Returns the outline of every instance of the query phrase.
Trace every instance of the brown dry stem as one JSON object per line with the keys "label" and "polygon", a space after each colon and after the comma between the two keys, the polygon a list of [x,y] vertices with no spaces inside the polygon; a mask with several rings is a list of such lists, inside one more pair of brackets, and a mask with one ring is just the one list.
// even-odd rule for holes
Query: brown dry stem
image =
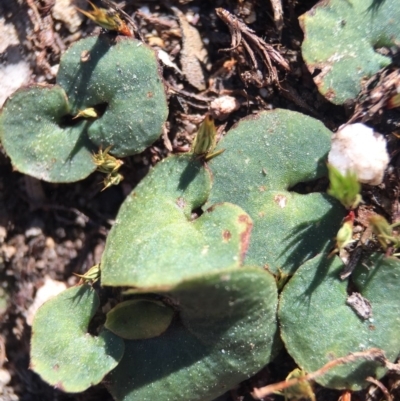
{"label": "brown dry stem", "polygon": [[289,71],[290,69],[288,62],[283,57],[273,46],[267,43],[255,34],[256,33],[243,22],[223,8],[216,8],[216,13],[221,20],[227,24],[231,34],[231,47],[227,49],[223,49],[220,51],[231,51],[236,50],[239,46],[243,47],[250,58],[256,73],[256,77],[259,82],[259,85],[262,86],[265,80],[258,61],[256,54],[260,57],[267,70],[268,76],[267,78],[274,84],[279,86],[279,80],[276,65],[283,70]]}
{"label": "brown dry stem", "polygon": [[338,358],[327,363],[322,368],[298,378],[288,380],[273,384],[260,388],[254,388],[252,394],[253,398],[260,400],[271,394],[281,391],[287,388],[298,384],[304,381],[311,381],[323,375],[336,366],[353,362],[359,359],[363,359],[369,361],[374,361],[380,363],[389,370],[400,372],[400,365],[389,362],[381,349],[376,348],[372,348],[365,351],[352,353],[344,357]]}

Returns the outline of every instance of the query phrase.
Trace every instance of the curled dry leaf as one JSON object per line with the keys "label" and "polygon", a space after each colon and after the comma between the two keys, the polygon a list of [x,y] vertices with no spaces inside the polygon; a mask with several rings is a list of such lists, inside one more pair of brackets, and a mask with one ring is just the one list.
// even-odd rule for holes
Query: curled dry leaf
{"label": "curled dry leaf", "polygon": [[172,9],[179,20],[179,24],[181,29],[182,39],[182,48],[180,58],[181,66],[183,74],[191,85],[200,91],[205,90],[206,87],[202,64],[204,65],[207,60],[208,54],[204,46],[198,30],[194,26],[190,25],[185,16],[179,9],[172,7]]}
{"label": "curled dry leaf", "polygon": [[364,297],[359,293],[355,292],[349,296],[346,301],[346,304],[350,306],[360,318],[365,319],[363,320],[370,318],[372,315],[372,307],[370,302]]}

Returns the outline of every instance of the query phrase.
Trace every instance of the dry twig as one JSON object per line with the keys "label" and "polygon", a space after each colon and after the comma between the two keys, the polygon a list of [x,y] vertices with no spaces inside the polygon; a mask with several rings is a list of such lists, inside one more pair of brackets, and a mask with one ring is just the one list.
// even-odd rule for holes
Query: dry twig
{"label": "dry twig", "polygon": [[366,122],[382,113],[382,109],[386,108],[389,101],[393,96],[397,94],[397,88],[400,87],[400,69],[396,69],[393,71],[390,69],[384,69],[376,74],[363,85],[363,88],[358,97],[354,113],[350,119],[349,124],[357,121],[362,122]]}
{"label": "dry twig", "polygon": [[338,358],[329,362],[319,369],[318,370],[298,378],[288,380],[273,384],[260,388],[254,388],[252,395],[254,399],[262,399],[268,395],[272,394],[298,384],[304,381],[309,381],[314,380],[318,377],[323,375],[331,369],[339,365],[355,362],[356,360],[361,359],[378,362],[390,370],[398,371],[400,370],[400,366],[388,361],[383,351],[377,348],[373,348],[365,351],[352,353],[344,357]]}
{"label": "dry twig", "polygon": [[222,51],[232,51],[236,49],[241,45],[245,50],[250,58],[259,82],[259,86],[263,86],[265,81],[260,65],[255,53],[256,52],[259,56],[267,69],[269,80],[274,84],[279,86],[278,74],[275,65],[286,71],[290,70],[289,64],[273,46],[267,43],[255,34],[256,33],[243,22],[223,8],[217,8],[216,12],[220,19],[226,23],[230,31],[232,37],[231,42],[231,47],[227,49],[222,49]]}
{"label": "dry twig", "polygon": [[369,377],[365,380],[373,384],[379,388],[381,390],[385,397],[387,401],[393,401],[393,399],[386,387],[379,381],[372,377]]}

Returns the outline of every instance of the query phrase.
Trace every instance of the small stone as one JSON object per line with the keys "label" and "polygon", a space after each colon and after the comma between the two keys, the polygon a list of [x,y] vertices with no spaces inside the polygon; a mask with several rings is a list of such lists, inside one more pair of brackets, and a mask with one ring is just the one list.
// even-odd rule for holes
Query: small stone
{"label": "small stone", "polygon": [[58,64],[51,66],[50,71],[51,69],[51,74],[54,76],[56,76],[58,72],[59,68],[59,64]]}
{"label": "small stone", "polygon": [[10,383],[11,379],[11,376],[8,370],[1,368],[0,371],[0,387],[3,387]]}
{"label": "small stone", "polygon": [[4,243],[4,241],[7,236],[7,231],[5,227],[4,226],[0,226],[0,244]]}
{"label": "small stone", "polygon": [[76,32],[79,28],[82,22],[84,17],[77,11],[74,5],[78,6],[81,8],[86,8],[85,2],[81,0],[77,0],[75,3],[71,0],[56,0],[52,9],[52,12],[54,19],[62,21],[66,26],[68,30],[72,33]]}
{"label": "small stone", "polygon": [[46,254],[47,258],[49,261],[54,260],[58,257],[56,256],[58,256],[56,251],[55,248],[49,248]]}
{"label": "small stone", "polygon": [[35,237],[42,235],[44,226],[44,221],[38,218],[34,218],[30,223],[28,228],[27,228],[25,232],[25,236],[28,238]]}
{"label": "small stone", "polygon": [[66,237],[66,232],[64,228],[62,227],[60,227],[56,229],[56,234],[58,238],[62,239]]}
{"label": "small stone", "polygon": [[36,237],[42,234],[42,229],[39,227],[31,227],[25,231],[25,235],[27,238]]}
{"label": "small stone", "polygon": [[37,269],[41,270],[45,268],[46,266],[45,262],[42,260],[38,260],[40,261],[37,261],[35,265],[36,269]]}
{"label": "small stone", "polygon": [[231,113],[239,108],[240,104],[237,99],[231,96],[222,96],[217,98],[211,102],[210,107],[210,112],[213,118],[217,119],[222,120],[226,119]]}
{"label": "small stone", "polygon": [[32,325],[34,317],[37,311],[42,304],[51,298],[57,295],[63,291],[67,288],[65,283],[51,279],[48,275],[47,277],[46,275],[44,285],[38,289],[34,301],[25,314],[26,319],[26,323],[30,326]]}
{"label": "small stone", "polygon": [[45,243],[46,247],[52,249],[56,248],[55,247],[55,242],[53,238],[51,237],[47,237]]}
{"label": "small stone", "polygon": [[9,245],[3,245],[1,249],[1,251],[3,254],[6,261],[12,260],[11,259],[16,253],[17,252],[16,247]]}

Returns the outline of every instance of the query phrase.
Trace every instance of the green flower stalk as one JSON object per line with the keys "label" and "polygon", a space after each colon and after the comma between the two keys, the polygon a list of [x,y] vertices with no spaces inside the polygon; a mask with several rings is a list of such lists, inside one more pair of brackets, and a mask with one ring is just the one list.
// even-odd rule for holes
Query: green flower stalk
{"label": "green flower stalk", "polygon": [[334,197],[340,201],[346,209],[356,209],[362,200],[360,193],[361,189],[361,185],[358,181],[356,173],[349,171],[344,175],[337,169],[328,163],[328,167],[330,186],[328,190],[328,194]]}

